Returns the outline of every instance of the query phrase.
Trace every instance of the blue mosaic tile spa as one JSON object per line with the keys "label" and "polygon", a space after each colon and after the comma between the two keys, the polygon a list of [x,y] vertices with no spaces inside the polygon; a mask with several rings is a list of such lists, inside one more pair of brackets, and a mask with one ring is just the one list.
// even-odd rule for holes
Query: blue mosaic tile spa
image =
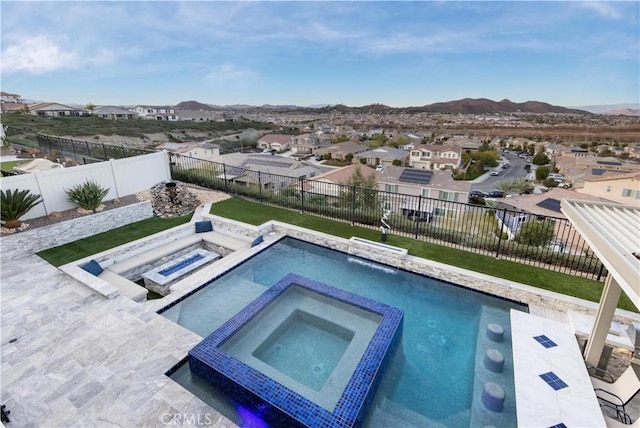
{"label": "blue mosaic tile spa", "polygon": [[342,427],[354,427],[362,425],[380,382],[401,340],[403,327],[403,310],[294,274],[288,274],[221,326],[189,352],[188,360],[191,371],[222,392],[248,408],[266,422],[276,426]]}

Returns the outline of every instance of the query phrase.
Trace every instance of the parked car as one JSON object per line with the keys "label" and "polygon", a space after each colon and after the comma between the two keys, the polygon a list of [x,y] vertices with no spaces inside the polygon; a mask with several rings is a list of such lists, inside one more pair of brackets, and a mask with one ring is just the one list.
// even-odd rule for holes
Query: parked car
{"label": "parked car", "polygon": [[321,161],[323,160],[323,156],[321,155],[317,155],[315,158],[316,161]]}
{"label": "parked car", "polygon": [[510,167],[510,163],[504,163],[502,166],[503,169],[506,169]]}
{"label": "parked car", "polygon": [[497,170],[492,170],[490,173],[491,176],[497,176],[501,173]]}
{"label": "parked car", "polygon": [[480,197],[485,198],[489,196],[489,194],[488,193],[481,190],[471,190],[469,193],[469,197]]}
{"label": "parked car", "polygon": [[559,181],[557,187],[562,188],[563,188],[567,189],[572,187],[572,183],[569,182]]}
{"label": "parked car", "polygon": [[488,193],[489,197],[494,198],[502,198],[506,195],[505,194],[503,191],[495,189],[496,190],[493,190]]}

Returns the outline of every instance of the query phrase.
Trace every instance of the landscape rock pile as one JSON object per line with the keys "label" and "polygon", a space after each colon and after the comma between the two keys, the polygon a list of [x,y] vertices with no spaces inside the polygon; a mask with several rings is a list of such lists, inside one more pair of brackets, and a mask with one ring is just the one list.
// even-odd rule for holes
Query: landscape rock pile
{"label": "landscape rock pile", "polygon": [[166,218],[183,216],[192,212],[201,204],[196,195],[191,192],[184,184],[171,181],[157,184],[150,189],[151,193],[151,199],[154,215],[162,218]]}

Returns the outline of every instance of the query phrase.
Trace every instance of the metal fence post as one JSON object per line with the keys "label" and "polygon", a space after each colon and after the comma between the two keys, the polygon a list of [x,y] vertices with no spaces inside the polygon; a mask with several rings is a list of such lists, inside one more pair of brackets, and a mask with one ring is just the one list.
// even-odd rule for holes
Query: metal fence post
{"label": "metal fence post", "polygon": [[355,225],[356,221],[356,186],[354,185],[352,186],[351,187],[352,194],[351,209],[351,225]]}
{"label": "metal fence post", "polygon": [[223,163],[223,173],[224,185],[225,191],[229,192],[228,191],[228,186],[227,177],[226,168],[226,164]]}
{"label": "metal fence post", "polygon": [[415,227],[414,228],[414,239],[418,239],[420,222],[422,221],[421,201],[422,197],[421,195],[422,194],[418,195],[418,204],[417,208],[418,214],[418,220],[416,220],[416,214],[414,210],[413,217]]}
{"label": "metal fence post", "polygon": [[258,171],[258,177],[259,195],[259,202],[261,203],[263,202],[262,191],[261,177],[261,173],[262,172]]}

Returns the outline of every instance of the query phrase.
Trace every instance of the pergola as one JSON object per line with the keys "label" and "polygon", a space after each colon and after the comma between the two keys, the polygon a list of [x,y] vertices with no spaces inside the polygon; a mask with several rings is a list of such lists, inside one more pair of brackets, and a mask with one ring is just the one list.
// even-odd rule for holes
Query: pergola
{"label": "pergola", "polygon": [[622,291],[627,295],[636,307],[640,309],[640,204],[633,206],[625,206],[616,204],[587,202],[563,199],[561,203],[561,210],[572,223],[608,271],[604,289],[599,304],[593,328],[584,353],[585,361],[593,366],[597,366],[604,347],[606,338]]}

